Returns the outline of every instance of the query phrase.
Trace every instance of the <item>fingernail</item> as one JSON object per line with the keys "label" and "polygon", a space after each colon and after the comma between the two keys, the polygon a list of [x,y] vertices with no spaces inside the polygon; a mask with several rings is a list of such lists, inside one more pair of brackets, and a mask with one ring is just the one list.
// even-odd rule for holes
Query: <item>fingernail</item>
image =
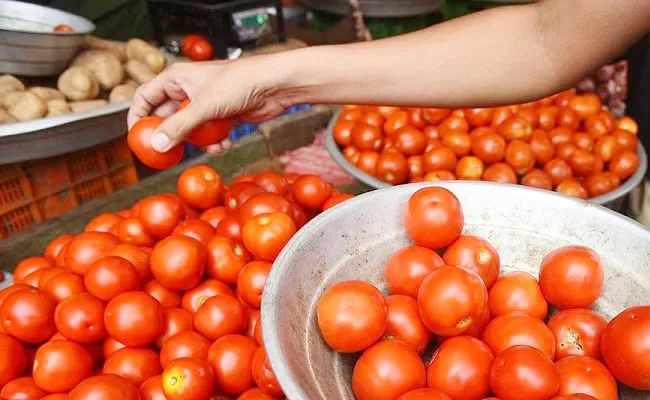
{"label": "fingernail", "polygon": [[154,150],[161,152],[165,152],[169,149],[171,142],[170,138],[166,134],[162,132],[155,132],[151,139],[151,144]]}

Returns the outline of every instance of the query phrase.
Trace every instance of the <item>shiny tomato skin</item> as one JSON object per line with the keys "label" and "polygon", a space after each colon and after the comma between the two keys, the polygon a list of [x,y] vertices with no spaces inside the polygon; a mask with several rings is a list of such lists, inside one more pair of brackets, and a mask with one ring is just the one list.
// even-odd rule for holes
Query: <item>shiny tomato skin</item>
{"label": "shiny tomato skin", "polygon": [[137,386],[139,386],[148,379],[162,372],[159,356],[154,350],[146,348],[123,348],[113,353],[104,363],[103,370],[103,374],[111,374],[123,377]]}
{"label": "shiny tomato skin", "polygon": [[443,266],[427,276],[422,283],[418,292],[418,303],[420,315],[425,325],[435,334],[442,336],[456,336],[468,331],[474,325],[487,306],[487,290],[479,275],[459,267],[451,266]]}
{"label": "shiny tomato skin", "polygon": [[[501,400],[548,400],[559,393],[560,385],[560,377],[553,363],[547,356],[537,349],[526,346],[515,346],[508,349],[496,357],[491,368],[490,379],[492,390]],[[529,379],[532,375],[537,379]]]}
{"label": "shiny tomato skin", "polygon": [[424,133],[412,126],[404,126],[395,133],[394,139],[396,148],[405,155],[410,156],[422,154],[426,148],[427,142],[427,138]]}
{"label": "shiny tomato skin", "polygon": [[215,341],[209,349],[208,362],[212,367],[215,375],[215,387],[220,391],[226,394],[233,395],[238,395],[255,386],[252,370],[252,364],[255,353],[258,348],[257,344],[249,338],[241,335],[227,335]]}
{"label": "shiny tomato skin", "polygon": [[194,326],[197,331],[209,339],[216,340],[226,335],[243,333],[246,327],[247,321],[247,309],[236,298],[226,295],[217,295],[208,299],[202,304],[194,315]]}
{"label": "shiny tomato skin", "polygon": [[213,371],[207,361],[201,359],[185,358],[181,358],[171,362],[165,369],[162,375],[162,386],[165,397],[169,400],[185,400],[189,399],[204,400],[208,400],[213,391],[215,381]]}
{"label": "shiny tomato skin", "polygon": [[425,368],[417,353],[401,342],[392,340],[384,340],[367,349],[357,361],[354,367],[352,378],[352,390],[358,400],[391,400],[411,391],[426,386],[426,373]]}
{"label": "shiny tomato skin", "polygon": [[447,340],[437,349],[427,369],[427,377],[428,387],[439,390],[458,400],[479,400],[490,394],[490,369],[494,359],[494,355],[487,345],[478,339],[467,336],[459,336]]}
{"label": "shiny tomato skin", "polygon": [[145,282],[151,279],[151,273],[149,265],[150,251],[141,247],[129,244],[119,244],[110,251],[108,255],[111,256],[115,256],[123,258],[130,262],[136,270],[141,282]]}
{"label": "shiny tomato skin", "polygon": [[140,278],[137,271],[131,262],[121,257],[115,256],[108,256],[98,260],[89,267],[84,277],[84,283],[89,293],[103,301],[109,301],[119,294],[129,291],[133,291],[138,289],[140,285]]}
{"label": "shiny tomato skin", "polygon": [[367,348],[379,340],[384,333],[387,325],[388,311],[384,297],[378,289],[369,283],[351,280],[337,283],[329,287],[318,300],[317,307],[317,322],[321,333],[326,343],[335,350],[344,353],[354,353]]}
{"label": "shiny tomato skin", "polygon": [[163,121],[163,118],[155,116],[149,116],[141,119],[134,125],[130,128],[127,138],[128,146],[142,163],[152,168],[160,170],[168,169],[177,164],[181,161],[184,155],[184,146],[182,143],[175,146],[165,153],[160,153],[154,150],[151,144],[151,138],[158,127]]}
{"label": "shiny tomato skin", "polygon": [[164,194],[144,198],[139,202],[140,206],[139,217],[146,230],[153,236],[159,239],[169,236],[174,229],[185,217],[185,208],[180,199]]}
{"label": "shiny tomato skin", "polygon": [[485,133],[472,141],[472,153],[486,163],[491,164],[502,161],[505,155],[506,143],[503,137],[495,133]]}
{"label": "shiny tomato skin", "polygon": [[494,247],[486,240],[477,236],[471,235],[462,235],[446,249],[443,255],[443,260],[446,265],[452,265],[461,267],[477,273],[481,278],[488,289],[492,286],[499,276],[500,270],[500,258],[498,253]]}
{"label": "shiny tomato skin", "polygon": [[182,302],[181,294],[177,291],[170,290],[154,279],[145,284],[142,291],[149,295],[155,299],[159,302],[163,309],[175,308],[180,306]]}
{"label": "shiny tomato skin", "polygon": [[163,313],[163,309],[159,302],[153,297],[146,293],[140,292],[127,292],[119,295],[114,298],[107,304],[104,316],[104,323],[108,334],[128,347],[138,347],[147,345],[155,341],[163,332],[164,326]]}
{"label": "shiny tomato skin", "polygon": [[42,269],[54,267],[54,263],[48,258],[44,257],[32,256],[33,257],[28,257],[20,261],[16,266],[13,272],[13,278],[15,283],[22,283],[25,278],[32,273]]}
{"label": "shiny tomato skin", "polygon": [[69,242],[65,252],[65,266],[69,271],[78,275],[84,275],[89,267],[95,262],[109,253],[113,248],[119,244],[119,240],[116,236],[109,233],[101,232],[82,232]]}
{"label": "shiny tomato skin", "polygon": [[42,399],[47,393],[38,387],[35,383],[33,377],[20,377],[9,382],[0,389],[0,398],[10,400],[35,400]]}
{"label": "shiny tomato skin", "polygon": [[251,256],[244,246],[227,237],[216,235],[211,238],[206,245],[207,255],[207,263],[205,271],[208,276],[230,285],[236,285],[239,274],[245,265],[251,260]]}
{"label": "shiny tomato skin", "polygon": [[264,348],[260,346],[255,352],[252,363],[252,372],[253,378],[258,388],[266,394],[272,397],[284,397],[283,391],[272,369]]}
{"label": "shiny tomato skin", "polygon": [[139,400],[141,399],[138,387],[126,379],[112,374],[106,375],[98,375],[87,379],[72,390],[69,394],[69,400],[85,400],[89,399],[98,400],[110,400],[114,399],[127,400]]}
{"label": "shiny tomato skin", "polygon": [[242,234],[243,224],[240,216],[238,212],[231,212],[227,215],[220,221],[215,230],[216,235],[223,236],[231,239],[237,242],[241,242],[242,238]]}
{"label": "shiny tomato skin", "polygon": [[117,224],[116,233],[121,242],[141,246],[152,246],[156,240],[146,231],[141,221],[137,218],[127,218]]}
{"label": "shiny tomato skin", "polygon": [[339,193],[341,194],[336,194],[331,196],[323,205],[323,211],[325,211],[354,197],[353,195],[346,193]]}
{"label": "shiny tomato skin", "polygon": [[650,330],[650,306],[631,307],[622,312],[609,322],[603,333],[601,343],[601,354],[603,361],[615,377],[624,384],[639,390],[650,390],[650,360],[645,356],[649,348],[647,340]]}
{"label": "shiny tomato skin", "polygon": [[327,199],[331,196],[332,192],[331,186],[321,178],[315,175],[302,175],[293,183],[291,191],[293,198],[300,206],[309,210],[320,210]]}
{"label": "shiny tomato skin", "polygon": [[0,347],[2,350],[2,357],[0,357],[0,387],[21,376],[27,367],[28,359],[25,349],[22,343],[16,339],[4,333],[0,333]]}
{"label": "shiny tomato skin", "polygon": [[511,313],[494,318],[487,326],[483,335],[484,342],[491,348],[495,355],[499,355],[509,348],[517,346],[527,346],[535,348],[547,356],[550,360],[554,360],[555,356],[555,339],[552,333],[542,320],[522,313]]}
{"label": "shiny tomato skin", "polygon": [[516,174],[512,167],[505,163],[500,162],[492,165],[486,168],[483,175],[482,180],[487,181],[495,182],[516,184],[518,179]]}
{"label": "shiny tomato skin", "polygon": [[162,285],[172,290],[188,290],[196,286],[202,278],[207,257],[207,253],[203,245],[196,239],[184,236],[177,235],[166,238],[157,243],[154,248],[150,260],[152,273],[155,279],[159,281]]}
{"label": "shiny tomato skin", "polygon": [[237,290],[242,299],[251,307],[257,309],[261,308],[262,294],[267,277],[271,269],[272,263],[260,261],[254,261],[245,265],[239,275],[237,283]]}
{"label": "shiny tomato skin", "polygon": [[[399,400],[451,400],[451,397],[444,393],[434,389],[428,388],[421,388],[409,392],[396,399]],[[488,398],[484,400],[489,400]]]}
{"label": "shiny tomato skin", "polygon": [[217,205],[221,198],[223,185],[220,175],[212,167],[205,165],[195,165],[184,170],[180,175],[177,181],[177,191],[180,198],[191,207],[202,210],[208,209]]}
{"label": "shiny tomato skin", "polygon": [[218,295],[225,295],[234,296],[234,293],[230,287],[221,281],[214,279],[205,279],[196,287],[184,293],[182,300],[182,307],[187,311],[194,314],[203,303],[209,298]]}
{"label": "shiny tomato skin", "polygon": [[544,258],[540,267],[540,286],[545,297],[549,303],[561,309],[576,308],[587,308],[594,304],[601,293],[604,281],[604,272],[600,257],[591,249],[581,246],[566,246],[553,251]]}
{"label": "shiny tomato skin", "polygon": [[86,292],[86,288],[82,277],[71,273],[63,273],[55,276],[48,280],[44,287],[44,290],[53,296],[58,303],[74,295]]}
{"label": "shiny tomato skin", "polygon": [[245,203],[240,206],[240,218],[244,223],[256,216],[261,214],[277,212],[283,212],[291,216],[293,210],[292,205],[285,197],[276,193],[266,192],[265,193],[261,193],[251,196]]}
{"label": "shiny tomato skin", "polygon": [[245,181],[241,182],[235,183],[226,189],[223,195],[224,199],[224,206],[230,211],[235,211],[251,197],[256,194],[262,193],[266,192],[263,188],[251,181]]}
{"label": "shiny tomato skin", "polygon": [[292,218],[286,214],[281,212],[276,212],[267,214],[261,214],[252,218],[243,225],[242,236],[243,242],[246,247],[257,259],[272,262],[295,233],[297,229]]}
{"label": "shiny tomato skin", "polygon": [[170,308],[164,310],[163,314],[164,324],[164,329],[162,334],[156,341],[156,346],[161,349],[165,342],[171,337],[181,332],[193,330],[193,317],[190,312],[181,308]]}
{"label": "shiny tomato skin", "polygon": [[557,361],[556,366],[560,379],[559,395],[567,395],[575,393],[581,393],[589,395],[601,400],[616,400],[619,398],[617,384],[613,376],[601,362],[590,357],[576,356],[570,356]]}
{"label": "shiny tomato skin", "polygon": [[139,389],[142,400],[167,400],[163,392],[162,383],[162,375],[157,375],[148,379],[140,385]]}
{"label": "shiny tomato skin", "polygon": [[93,370],[93,361],[90,355],[85,348],[74,342],[66,340],[54,340],[46,343],[40,346],[36,353],[32,374],[35,382],[40,388],[49,393],[66,393],[73,389],[84,380],[92,376]]}
{"label": "shiny tomato skin", "polygon": [[178,333],[169,338],[162,346],[160,353],[160,362],[163,368],[167,368],[170,362],[176,359],[183,358],[195,358],[207,360],[208,352],[212,342],[200,334],[190,330],[186,330]]}
{"label": "shiny tomato skin", "polygon": [[388,317],[386,329],[383,337],[394,340],[398,340],[404,343],[419,354],[422,354],[428,345],[431,338],[432,334],[422,322],[419,315],[417,299],[403,295],[392,295],[386,297],[385,301],[388,309]]}
{"label": "shiny tomato skin", "polygon": [[632,176],[636,171],[638,167],[639,163],[639,158],[636,152],[628,150],[623,150],[613,156],[611,161],[609,165],[609,170],[616,175],[622,180],[626,179]]}
{"label": "shiny tomato skin", "polygon": [[111,337],[107,337],[102,343],[102,354],[105,359],[109,359],[110,355],[121,349],[126,347],[125,345],[115,339]]}
{"label": "shiny tomato skin", "polygon": [[376,175],[379,179],[394,185],[407,182],[409,173],[408,159],[398,151],[384,151],[377,160]]}
{"label": "shiny tomato skin", "polygon": [[[415,244],[435,250],[450,245],[461,235],[464,225],[464,218],[461,204],[454,194],[448,190],[440,187],[428,187],[417,191],[410,198],[407,204],[404,216],[404,223],[407,235]],[[436,232],[436,235],[431,235],[431,232]]]}
{"label": "shiny tomato skin", "polygon": [[351,145],[351,133],[356,124],[356,121],[346,120],[339,119],[334,126],[333,131],[333,136],[336,142],[339,146],[344,147]]}
{"label": "shiny tomato skin", "polygon": [[548,313],[548,305],[543,295],[536,279],[528,273],[516,271],[504,274],[495,283],[489,290],[488,303],[491,315],[494,318],[511,313],[518,312],[526,314],[544,321]]}
{"label": "shiny tomato skin", "polygon": [[577,393],[579,394],[573,394],[557,396],[552,399],[553,400],[599,400],[592,396],[585,394]]}
{"label": "shiny tomato skin", "polygon": [[104,304],[98,299],[87,293],[82,293],[73,296],[63,301],[57,306],[54,317],[57,329],[66,339],[81,343],[94,343],[103,339],[106,335],[103,317],[105,308]]}
{"label": "shiny tomato skin", "polygon": [[398,251],[391,256],[387,262],[385,270],[385,278],[388,289],[391,294],[407,295],[415,298],[422,282],[427,275],[437,269],[445,265],[444,261],[437,253],[427,248],[418,246],[408,246]]}
{"label": "shiny tomato skin", "polygon": [[548,326],[555,338],[556,342],[556,359],[559,360],[571,356],[585,356],[597,359],[600,359],[600,353],[601,339],[607,323],[605,319],[594,311],[587,309],[570,309],[568,310],[563,310],[552,316],[548,322]]}
{"label": "shiny tomato skin", "polygon": [[222,119],[220,120],[213,120],[207,121],[194,128],[186,139],[187,142],[197,146],[206,146],[217,143],[229,137],[233,125],[233,121],[230,119]]}
{"label": "shiny tomato skin", "polygon": [[111,228],[122,221],[124,218],[112,213],[105,213],[99,215],[93,219],[85,226],[84,231],[87,232],[93,231],[100,232],[110,232]]}
{"label": "shiny tomato skin", "polygon": [[551,190],[553,189],[553,185],[552,178],[549,174],[542,170],[538,169],[533,169],[521,178],[521,185],[527,186],[534,187],[542,189]]}
{"label": "shiny tomato skin", "polygon": [[221,206],[217,206],[204,211],[200,216],[199,219],[208,223],[215,229],[221,221],[227,214],[228,212],[225,207]]}
{"label": "shiny tomato skin", "polygon": [[4,299],[0,307],[0,316],[3,329],[12,336],[20,340],[25,343],[34,344],[40,343],[46,341],[55,333],[56,329],[54,319],[54,313],[56,306],[56,301],[49,293],[36,289],[31,288],[17,290]]}

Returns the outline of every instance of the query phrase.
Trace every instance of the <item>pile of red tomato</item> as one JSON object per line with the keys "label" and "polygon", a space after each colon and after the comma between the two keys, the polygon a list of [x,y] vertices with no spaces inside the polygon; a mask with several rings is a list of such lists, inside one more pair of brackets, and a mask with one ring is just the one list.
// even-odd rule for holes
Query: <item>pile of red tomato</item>
{"label": "pile of red tomato", "polygon": [[[385,267],[385,280],[389,296],[384,296],[374,285],[361,281],[344,281],[330,286],[317,302],[317,321],[324,340],[332,349],[344,353],[361,353],[352,373],[352,390],[359,400],[618,400],[617,380],[637,390],[650,390],[650,306],[629,308],[609,322],[590,308],[600,296],[605,276],[600,257],[594,250],[580,246],[562,247],[547,254],[540,266],[539,280],[525,272],[510,272],[500,276],[500,256],[486,239],[463,233],[464,219],[461,205],[456,197],[445,188],[426,188],[418,191],[409,199],[404,216],[405,231],[415,245],[403,248],[390,257]],[[548,318],[550,305],[559,310]],[[431,358],[425,355],[437,345]]]}
{"label": "pile of red tomato", "polygon": [[449,109],[378,107],[346,105],[332,131],[347,160],[363,171],[390,184],[457,179],[491,181],[526,185],[546,189],[581,198],[595,197],[614,190],[637,170],[639,161],[636,153],[638,126],[629,116],[616,121],[608,111],[602,109],[602,102],[596,94],[576,95],[572,90],[531,103],[497,108]]}
{"label": "pile of red tomato", "polygon": [[13,276],[14,284],[0,291],[0,398],[6,400],[121,399],[215,400],[219,399],[268,400],[284,398],[263,348],[259,311],[264,285],[274,259],[293,234],[313,216],[351,197],[337,192],[319,177],[311,175],[298,176],[270,171],[238,177],[226,188],[216,170],[204,165],[187,168],[177,180],[177,194],[165,193],[143,198],[129,209],[97,216],[78,234],[64,234],[50,241],[42,255],[24,259],[16,266]]}

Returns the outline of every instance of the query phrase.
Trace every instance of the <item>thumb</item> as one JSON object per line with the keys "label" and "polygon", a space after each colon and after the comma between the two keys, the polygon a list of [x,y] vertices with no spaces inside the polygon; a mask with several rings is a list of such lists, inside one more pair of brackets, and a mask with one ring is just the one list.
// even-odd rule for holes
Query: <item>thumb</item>
{"label": "thumb", "polygon": [[201,105],[191,102],[187,107],[171,115],[162,122],[151,138],[151,144],[154,150],[161,152],[166,152],[181,142],[196,126],[209,119],[205,111],[205,107],[201,107]]}

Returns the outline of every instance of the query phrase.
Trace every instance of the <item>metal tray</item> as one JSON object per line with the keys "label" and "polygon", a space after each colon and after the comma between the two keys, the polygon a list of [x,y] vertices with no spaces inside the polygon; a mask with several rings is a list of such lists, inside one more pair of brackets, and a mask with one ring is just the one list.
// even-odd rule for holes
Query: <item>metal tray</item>
{"label": "metal tray", "polygon": [[[393,186],[370,175],[361,170],[351,163],[345,158],[333,137],[333,129],[343,109],[339,109],[334,115],[327,128],[325,136],[325,146],[329,153],[337,163],[349,173],[360,181],[371,187],[378,189],[391,187]],[[646,151],[640,142],[637,151],[639,158],[639,166],[636,172],[629,178],[617,189],[603,195],[589,199],[591,202],[605,206],[616,205],[615,209],[619,208],[617,202],[626,196],[633,190],[640,185],[643,180],[648,167],[648,160]]]}
{"label": "metal tray", "polygon": [[[403,209],[410,195],[432,183],[418,183],[374,191],[361,195],[325,212],[311,221],[294,236],[277,258],[267,280],[262,301],[262,323],[265,346],[273,369],[287,397],[294,400],[354,399],[350,383],[355,356],[335,353],[324,342],[318,330],[315,313],[316,302],[327,287],[336,282],[359,278],[385,290],[384,265],[390,255],[409,243],[402,224]],[[566,197],[553,192],[520,186],[487,182],[453,181],[438,184],[455,193],[462,203],[465,217],[465,232],[479,235],[490,241],[500,253],[502,271],[521,270],[536,274],[543,258],[548,252],[567,244],[579,244],[591,247],[602,257],[606,275],[603,293],[594,308],[609,319],[630,306],[650,303],[650,230],[626,217],[590,202]],[[647,394],[621,387],[621,400],[647,399]]]}

